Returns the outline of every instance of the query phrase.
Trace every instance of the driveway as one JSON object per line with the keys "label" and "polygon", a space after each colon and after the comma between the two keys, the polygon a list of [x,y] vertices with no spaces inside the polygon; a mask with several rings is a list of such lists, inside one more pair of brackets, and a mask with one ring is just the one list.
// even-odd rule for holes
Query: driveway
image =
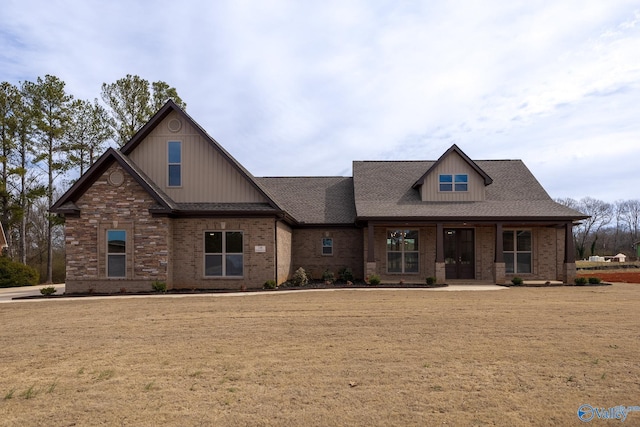
{"label": "driveway", "polygon": [[[47,285],[41,284],[43,285],[21,287],[7,288],[0,288],[0,303],[6,302],[10,302],[12,298],[19,297],[35,295],[41,295],[40,289],[52,285]],[[53,285],[57,290],[56,294],[58,295],[64,293],[65,288],[65,284],[57,284]]]}

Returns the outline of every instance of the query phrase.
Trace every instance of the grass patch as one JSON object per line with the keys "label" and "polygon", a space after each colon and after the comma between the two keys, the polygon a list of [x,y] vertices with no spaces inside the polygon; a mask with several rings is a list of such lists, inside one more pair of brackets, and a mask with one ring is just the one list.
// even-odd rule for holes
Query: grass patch
{"label": "grass patch", "polygon": [[[506,290],[478,292],[444,292],[428,290],[354,290],[235,296],[206,296],[91,300],[81,299],[3,304],[0,342],[6,342],[0,367],[0,386],[5,398],[0,405],[0,419],[7,425],[67,425],[475,425],[576,425],[579,404],[623,404],[637,394],[640,372],[635,369],[640,346],[636,339],[640,298],[640,285],[617,284],[605,287],[510,288]],[[625,424],[634,425],[640,422],[640,413],[630,413]],[[41,319],[65,319],[42,329]],[[161,385],[162,399],[153,391]]]}
{"label": "grass patch", "polygon": [[27,400],[31,399],[37,396],[38,392],[39,391],[35,388],[35,384],[33,384],[26,390],[20,396]]}
{"label": "grass patch", "polygon": [[5,393],[4,400],[8,400],[12,399],[16,390],[15,388],[11,388],[6,394]]}

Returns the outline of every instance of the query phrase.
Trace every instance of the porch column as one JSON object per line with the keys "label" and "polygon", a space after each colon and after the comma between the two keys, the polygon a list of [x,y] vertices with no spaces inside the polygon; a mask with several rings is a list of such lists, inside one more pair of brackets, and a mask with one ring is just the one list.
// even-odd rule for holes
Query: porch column
{"label": "porch column", "polygon": [[495,250],[494,273],[494,279],[496,284],[501,284],[505,282],[506,276],[506,268],[504,260],[503,235],[503,223],[496,223],[495,228]]}
{"label": "porch column", "polygon": [[375,251],[374,230],[374,225],[372,222],[368,222],[367,229],[367,256],[365,268],[365,277],[369,277],[371,275],[376,273]]}
{"label": "porch column", "polygon": [[436,223],[436,249],[435,268],[435,272],[436,282],[440,284],[446,283],[446,275],[444,253],[444,238],[443,223]]}
{"label": "porch column", "polygon": [[572,231],[573,223],[568,221],[565,225],[565,247],[563,272],[564,278],[564,282],[568,284],[573,284],[576,277],[576,273],[575,252],[574,240]]}

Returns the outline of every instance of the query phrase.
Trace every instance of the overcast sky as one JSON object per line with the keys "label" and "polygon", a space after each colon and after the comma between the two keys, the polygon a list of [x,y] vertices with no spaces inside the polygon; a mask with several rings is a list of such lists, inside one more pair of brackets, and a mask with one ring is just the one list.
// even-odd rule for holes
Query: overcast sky
{"label": "overcast sky", "polygon": [[616,0],[538,1],[350,1],[266,1],[138,1],[134,0],[70,1],[0,0],[0,80],[18,84],[51,73],[67,83],[66,91],[81,99],[99,98],[101,85],[131,74],[173,85],[187,105],[187,112],[255,176],[350,175],[352,160],[435,160],[454,143],[473,159],[522,159],[554,198],[590,196],[608,201],[640,198],[640,2]]}

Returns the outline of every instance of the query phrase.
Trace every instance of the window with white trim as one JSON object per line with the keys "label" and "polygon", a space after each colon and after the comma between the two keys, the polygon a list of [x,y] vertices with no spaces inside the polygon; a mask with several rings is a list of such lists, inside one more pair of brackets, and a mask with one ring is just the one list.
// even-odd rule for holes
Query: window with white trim
{"label": "window with white trim", "polygon": [[503,251],[505,266],[505,270],[507,274],[530,274],[532,271],[532,234],[530,230],[503,230]]}
{"label": "window with white trim", "polygon": [[329,256],[333,255],[333,238],[322,238],[322,255]]}
{"label": "window with white trim", "polygon": [[468,174],[439,174],[439,192],[468,192]]}
{"label": "window with white trim", "polygon": [[182,152],[182,143],[179,141],[168,141],[168,187],[179,187],[182,185],[181,174]]}
{"label": "window with white trim", "polygon": [[208,231],[204,233],[204,264],[205,262],[204,275],[207,277],[243,277],[243,233],[240,231]]}
{"label": "window with white trim", "polygon": [[392,273],[419,273],[419,230],[387,230],[387,272]]}
{"label": "window with white trim", "polygon": [[107,259],[107,277],[126,277],[126,230],[107,230],[107,251],[106,255]]}

